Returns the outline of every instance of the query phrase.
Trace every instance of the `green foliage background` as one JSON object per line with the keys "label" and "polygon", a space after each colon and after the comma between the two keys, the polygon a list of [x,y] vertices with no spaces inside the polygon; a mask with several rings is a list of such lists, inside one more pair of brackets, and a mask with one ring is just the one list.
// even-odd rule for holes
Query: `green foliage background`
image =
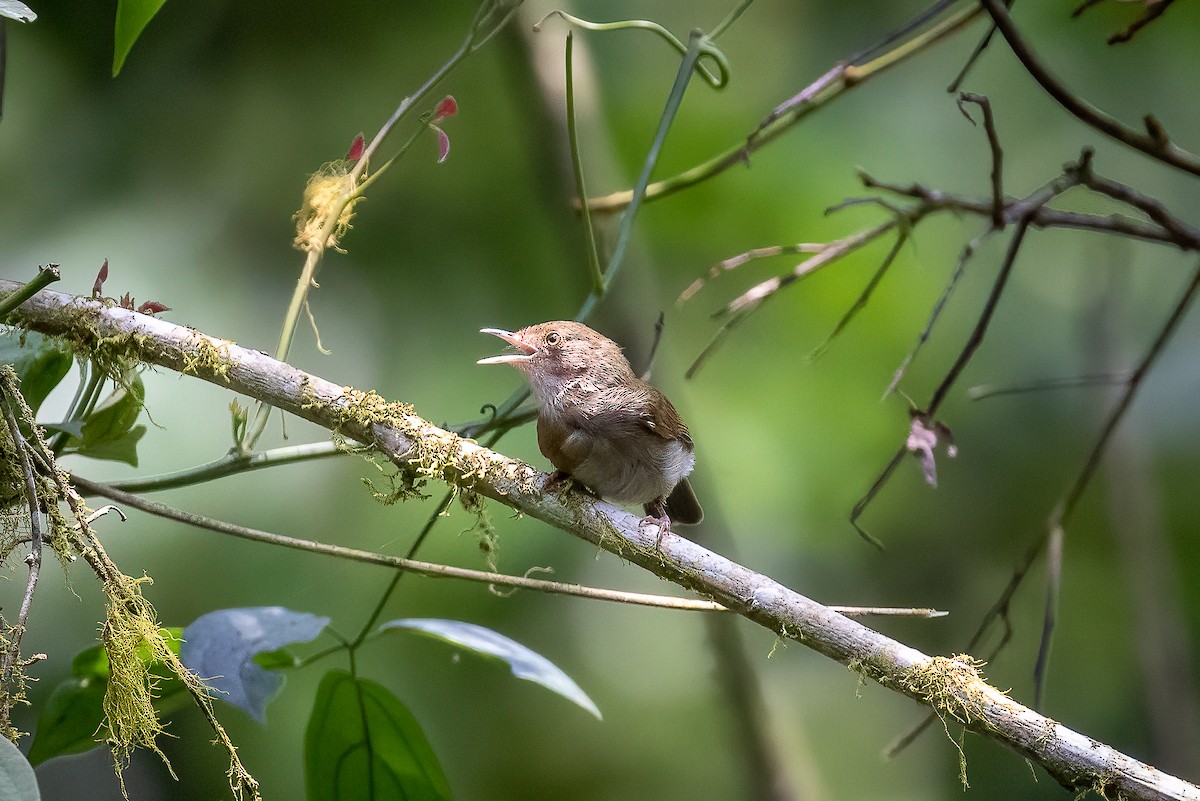
{"label": "green foliage background", "polygon": [[[937,217],[921,225],[866,311],[816,364],[803,359],[843,315],[887,249],[881,244],[789,289],[744,323],[692,382],[681,374],[716,329],[709,314],[748,285],[795,264],[790,257],[741,267],[677,309],[676,295],[717,261],[758,246],[834,239],[884,219],[872,206],[822,216],[824,208],[863,192],[854,171],[986,197],[989,165],[985,140],[944,90],[984,30],[980,25],[852,92],[722,177],[644,208],[626,265],[594,324],[643,360],[658,311],[669,313],[654,377],[688,419],[698,445],[697,487],[713,524],[729,527],[743,562],[825,603],[936,606],[953,612],[946,620],[875,624],[927,653],[959,651],[1085,459],[1111,392],[1077,390],[968,402],[966,387],[1095,371],[1099,320],[1107,321],[1121,367],[1138,359],[1196,260],[1169,249],[1068,232],[1032,233],[987,340],[942,414],[961,444],[932,491],[908,462],[863,518],[889,551],[866,548],[845,519],[907,430],[903,403],[877,399],[925,323],[965,241],[983,230],[983,220]],[[42,3],[36,24],[9,27],[8,83],[0,132],[0,259],[5,277],[25,279],[46,260],[63,264],[62,291],[86,294],[103,259],[112,265],[106,293],[168,304],[168,319],[269,352],[300,265],[291,221],[306,175],[376,127],[459,44],[472,4],[351,2],[335,4],[166,3],[113,80],[110,4]],[[302,329],[291,361],[329,379],[409,402],[435,422],[469,420],[519,384],[513,371],[474,366],[496,346],[476,330],[572,316],[589,288],[582,234],[570,209],[564,144],[535,87],[531,46],[560,71],[563,24],[527,30],[552,4],[535,4],[439,87],[459,100],[446,164],[428,136],[367,195],[341,254],[328,256],[313,300],[328,358]],[[458,799],[737,799],[742,769],[699,616],[524,594],[499,599],[478,586],[408,577],[389,617],[450,616],[490,626],[535,648],[568,671],[603,709],[604,723],[493,666],[416,638],[386,639],[367,651],[360,671],[398,693],[422,722]],[[960,798],[956,750],[935,730],[895,761],[879,753],[923,716],[920,708],[793,644],[743,625],[788,772],[809,798]],[[1109,489],[1101,473],[1068,532],[1060,617],[1044,711],[1063,723],[1187,778],[1200,778],[1200,756],[1170,764],[1151,739],[1127,558],[1113,532]],[[183,625],[214,608],[278,604],[329,616],[345,632],[358,627],[389,578],[380,570],[252,545],[137,515],[100,527],[114,560],[129,574],[155,578],[147,592],[166,624]],[[922,8],[920,3],[757,3],[720,41],[735,70],[724,92],[693,83],[655,177],[693,165],[744,137],[770,110],[850,53],[877,40]],[[1200,147],[1198,9],[1183,3],[1124,47],[1103,44],[1134,10],[1107,3],[1072,23],[1069,3],[1018,4],[1018,20],[1069,86],[1128,122],[1153,111],[1184,146]],[[1172,634],[1196,659],[1200,575],[1196,342],[1200,321],[1191,316],[1140,397],[1126,426],[1187,626]],[[429,512],[426,504],[379,508],[357,480],[371,468],[348,458],[240,476],[160,496],[175,506],[282,533],[401,554]],[[963,87],[990,96],[1006,153],[1006,189],[1023,195],[1094,144],[1099,171],[1138,186],[1184,214],[1196,208],[1197,184],[1082,127],[1046,97],[996,42]],[[637,173],[674,75],[677,57],[647,35],[580,34],[598,82],[581,90],[584,162],[593,194],[627,188]],[[138,475],[177,469],[219,457],[229,446],[228,397],[213,387],[158,370],[144,376],[150,414]],[[35,669],[34,707],[70,669],[71,655],[95,642],[102,601],[90,575],[78,567],[44,570],[25,647],[51,657]],[[302,731],[326,664],[293,675],[262,728],[232,708],[220,712],[269,799],[302,797]],[[505,573],[552,565],[559,579],[654,592],[670,588],[547,527],[491,506]],[[220,798],[224,766],[197,714],[179,714],[164,745],[181,777],[176,784],[153,758],[136,760],[128,778],[132,799]],[[962,346],[1004,251],[999,239],[982,247],[930,344],[901,386],[922,403]],[[965,740],[971,798],[1062,798],[1064,791],[994,744]],[[1029,703],[1044,586],[1040,564],[1014,605],[1014,642],[985,673]],[[107,755],[96,752],[39,767],[45,799],[120,797]],[[651,17],[679,33],[716,24],[730,6],[709,2],[578,3],[570,10],[594,19]],[[471,516],[456,508],[421,557],[481,567]],[[529,428],[504,438],[499,449],[544,466]],[[72,457],[79,472],[99,479],[134,475],[133,468]],[[289,443],[319,438],[322,432],[288,419]],[[1062,205],[1095,212],[1110,207],[1080,193]],[[14,607],[24,580],[19,568],[1,596]]]}

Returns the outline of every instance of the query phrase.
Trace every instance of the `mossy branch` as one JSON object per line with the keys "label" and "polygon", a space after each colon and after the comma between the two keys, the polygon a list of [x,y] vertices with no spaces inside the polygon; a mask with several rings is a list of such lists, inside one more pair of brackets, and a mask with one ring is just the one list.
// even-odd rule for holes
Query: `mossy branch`
{"label": "mossy branch", "polygon": [[[856,622],[770,579],[672,533],[663,539],[660,550],[654,546],[659,532],[651,525],[639,529],[639,517],[572,490],[543,493],[544,475],[535,469],[433,425],[402,403],[389,403],[374,393],[336,385],[253,350],[168,322],[81,298],[45,290],[34,295],[13,314],[27,328],[67,339],[83,352],[118,349],[125,356],[188,374],[253,397],[355,440],[373,443],[395,463],[422,476],[442,480],[493,499],[605,549],[657,575],[718,602],[750,620],[845,665],[885,687],[919,701],[947,719],[1009,747],[1038,764],[1063,785],[1076,790],[1102,790],[1107,798],[1200,800],[1200,787],[1166,774],[1021,705],[985,681],[974,662],[966,658],[931,657]],[[0,299],[20,289],[20,284],[0,279]]]}

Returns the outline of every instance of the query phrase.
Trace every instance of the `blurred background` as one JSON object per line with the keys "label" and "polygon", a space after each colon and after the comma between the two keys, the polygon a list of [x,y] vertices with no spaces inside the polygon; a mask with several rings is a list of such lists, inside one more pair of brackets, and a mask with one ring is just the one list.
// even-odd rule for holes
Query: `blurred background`
{"label": "blurred background", "polygon": [[[1031,230],[986,340],[941,411],[961,451],[940,461],[936,491],[907,458],[861,520],[888,550],[869,548],[846,519],[906,435],[909,417],[902,398],[879,398],[926,323],[965,242],[985,231],[987,221],[944,214],[921,223],[866,308],[818,361],[807,360],[860,293],[891,244],[877,244],[785,290],[740,325],[690,381],[683,374],[718,329],[711,313],[756,282],[792,269],[796,256],[757,261],[720,276],[682,306],[675,298],[715,263],[753,248],[837,239],[887,219],[877,205],[824,214],[825,208],[865,193],[855,172],[986,198],[990,190],[987,142],[945,92],[986,29],[979,23],[847,94],[720,177],[644,207],[614,289],[591,322],[644,365],[659,311],[667,317],[653,375],[687,419],[697,444],[696,486],[709,518],[693,535],[810,597],[829,604],[930,606],[951,611],[942,620],[869,620],[869,625],[931,654],[959,653],[1083,466],[1116,390],[1076,389],[969,400],[967,388],[1128,369],[1140,358],[1189,278],[1196,257],[1169,248],[1075,232]],[[63,265],[59,291],[87,294],[104,258],[111,266],[105,292],[168,304],[167,319],[270,353],[301,263],[291,219],[307,176],[378,125],[458,47],[475,8],[471,2],[213,3],[167,3],[112,79],[112,4],[39,2],[35,24],[9,24],[7,84],[0,138],[0,275],[22,281],[48,260]],[[474,365],[497,345],[477,330],[572,317],[589,291],[587,264],[562,132],[563,22],[531,25],[558,5],[530,0],[506,30],[439,85],[459,101],[445,164],[427,135],[369,192],[339,253],[327,256],[312,302],[328,357],[302,323],[290,361],[330,380],[408,402],[434,422],[466,422],[521,385],[516,371]],[[746,797],[742,748],[700,616],[522,593],[498,598],[481,586],[408,577],[386,617],[448,617],[489,626],[537,650],[566,670],[604,711],[603,723],[500,667],[418,638],[390,637],[361,652],[360,672],[397,692],[421,721],[459,799],[669,799]],[[1196,672],[1200,595],[1197,314],[1190,315],[1155,368],[1066,533],[1059,621],[1042,711],[1072,728],[1192,781],[1200,778]],[[737,621],[788,779],[801,799],[961,798],[958,753],[937,724],[894,760],[882,752],[924,717],[923,708],[747,621]],[[106,518],[100,532],[124,572],[154,577],[147,593],[165,624],[183,625],[216,608],[278,604],[331,617],[341,632],[356,632],[387,583],[386,571],[229,539],[135,513],[125,525]],[[666,177],[739,143],[771,110],[848,55],[882,38],[925,7],[920,2],[788,3],[760,1],[719,40],[733,76],[721,92],[693,80],[654,177]],[[1152,111],[1185,148],[1200,149],[1198,7],[1183,2],[1124,46],[1104,42],[1141,12],[1136,4],[1103,3],[1072,21],[1072,3],[1018,3],[1016,19],[1058,74],[1084,97],[1132,125]],[[431,511],[431,502],[379,507],[358,480],[373,468],[348,457],[238,476],[154,496],[174,506],[285,534],[402,555]],[[1139,187],[1185,217],[1198,206],[1197,182],[1085,129],[1045,95],[997,40],[962,85],[991,99],[1005,156],[1005,191],[1025,195],[1093,145],[1099,172]],[[628,188],[635,180],[674,78],[678,55],[645,33],[576,34],[582,156],[592,195]],[[159,369],[145,374],[151,423],[137,469],[76,458],[70,467],[94,479],[149,475],[214,460],[231,447],[227,392]],[[34,669],[33,711],[69,669],[72,654],[95,643],[104,608],[92,575],[80,565],[43,570],[25,648],[50,655]],[[317,682],[338,658],[292,674],[263,727],[228,706],[218,710],[268,799],[302,797],[302,735]],[[674,588],[548,526],[491,503],[502,572],[550,566],[559,580],[657,593]],[[154,756],[138,755],[126,777],[132,799],[225,798],[224,761],[197,713],[176,714],[162,743],[180,778],[174,782]],[[1007,234],[984,243],[901,389],[923,405],[967,339],[1003,257]],[[971,798],[1066,798],[1064,789],[999,745],[971,735],[963,741]],[[1012,604],[1013,642],[983,672],[1029,704],[1045,596],[1045,562],[1039,560]],[[733,5],[703,2],[576,2],[568,10],[590,19],[651,18],[678,34],[713,27]],[[37,770],[47,800],[121,797],[106,751],[48,761]],[[420,554],[425,559],[483,568],[473,516],[456,507]],[[531,426],[510,433],[497,448],[545,469]],[[25,569],[15,562],[0,588],[4,606],[19,603]],[[1114,206],[1078,190],[1056,205],[1100,213]],[[289,418],[286,443],[323,440],[326,432]],[[261,446],[285,443],[276,417]],[[602,240],[613,241],[615,220],[602,219]],[[69,386],[43,412],[65,409]]]}

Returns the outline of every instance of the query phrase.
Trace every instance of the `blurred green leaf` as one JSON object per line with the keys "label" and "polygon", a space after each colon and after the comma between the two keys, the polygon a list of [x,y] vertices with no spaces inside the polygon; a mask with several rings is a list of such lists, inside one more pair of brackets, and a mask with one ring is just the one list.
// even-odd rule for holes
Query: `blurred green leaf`
{"label": "blurred green leaf", "polygon": [[331,671],[322,679],[305,736],[306,801],[450,801],[451,792],[441,767],[420,726],[406,706],[387,689],[376,683],[356,678],[344,671]]}
{"label": "blurred green leaf", "polygon": [[39,801],[40,795],[33,769],[30,763],[17,747],[5,738],[0,737],[0,797],[8,801]]}
{"label": "blurred green leaf", "polygon": [[77,449],[76,453],[100,460],[119,461],[130,465],[134,467],[138,467],[137,444],[147,430],[144,425],[139,425],[114,440],[103,441],[94,445],[88,445],[85,437],[83,446]]}
{"label": "blurred green leaf", "polygon": [[[72,677],[58,684],[40,710],[36,732],[30,748],[29,761],[35,765],[53,757],[87,751],[100,745],[106,735],[102,705],[110,673],[107,654],[100,644],[80,651],[72,660]],[[148,648],[143,647],[138,653],[159,681],[153,708],[161,715],[167,715],[187,703],[189,696],[185,686],[163,663],[151,660]],[[178,653],[183,629],[172,627],[163,630],[171,649]]]}
{"label": "blurred green leaf", "polygon": [[48,394],[60,383],[70,369],[72,357],[57,341],[34,332],[27,332],[22,337],[21,332],[10,329],[0,334],[0,363],[11,363],[21,381],[21,393],[35,415]]}
{"label": "blurred green leaf", "polygon": [[40,709],[35,736],[30,748],[29,759],[35,765],[56,756],[78,753],[97,747],[103,737],[102,729],[103,719],[102,705],[107,686],[107,676],[103,679],[73,677],[58,684]]}
{"label": "blurred green leaf", "polygon": [[117,12],[114,33],[114,57],[112,74],[115,78],[120,71],[130,50],[146,26],[162,7],[166,0],[118,0]]}
{"label": "blurred green leaf", "polygon": [[516,677],[534,682],[571,701],[602,720],[602,715],[594,703],[567,674],[547,659],[523,645],[493,630],[474,624],[456,620],[414,618],[393,620],[380,625],[379,630],[408,630],[447,642],[508,664]]}
{"label": "blurred green leaf", "polygon": [[298,658],[288,649],[282,648],[274,650],[261,652],[253,656],[254,663],[267,670],[278,670],[294,668],[298,665]]}
{"label": "blurred green leaf", "polygon": [[120,461],[136,467],[138,463],[136,448],[138,442],[146,432],[146,426],[133,426],[143,407],[145,392],[142,380],[135,372],[127,376],[126,385],[119,386],[86,417],[81,428],[81,436],[68,441],[65,451],[103,460]]}

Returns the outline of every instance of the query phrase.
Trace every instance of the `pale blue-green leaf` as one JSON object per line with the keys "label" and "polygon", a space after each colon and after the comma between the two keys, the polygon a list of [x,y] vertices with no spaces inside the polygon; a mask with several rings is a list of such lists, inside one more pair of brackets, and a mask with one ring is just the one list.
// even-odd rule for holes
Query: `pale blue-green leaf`
{"label": "pale blue-green leaf", "polygon": [[312,641],[329,624],[329,618],[276,606],[226,609],[205,614],[183,630],[182,662],[216,691],[215,697],[242,709],[260,722],[265,721],[265,706],[283,685],[283,675],[263,669],[255,660],[255,655],[276,650],[291,643]]}
{"label": "pale blue-green leaf", "polygon": [[37,17],[36,13],[28,6],[18,0],[0,0],[0,16],[9,18],[24,22],[33,22]]}
{"label": "pale blue-green leaf", "polygon": [[602,715],[594,703],[568,675],[546,658],[517,642],[488,628],[470,623],[452,620],[411,618],[392,620],[379,626],[380,631],[393,630],[408,630],[434,637],[509,664],[516,677],[534,682],[566,698],[602,720]]}
{"label": "pale blue-green leaf", "polygon": [[7,801],[40,801],[40,795],[33,769],[29,762],[19,749],[6,738],[0,737],[0,799]]}

